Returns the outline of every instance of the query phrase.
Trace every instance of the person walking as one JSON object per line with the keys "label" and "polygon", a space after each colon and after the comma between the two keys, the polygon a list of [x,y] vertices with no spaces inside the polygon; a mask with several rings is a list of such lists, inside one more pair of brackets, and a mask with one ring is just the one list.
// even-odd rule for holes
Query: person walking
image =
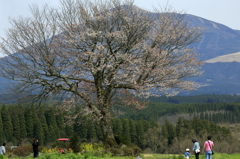
{"label": "person walking", "polygon": [[5,147],[6,143],[3,143],[1,147],[0,148],[0,154],[5,155],[6,154],[6,150]]}
{"label": "person walking", "polygon": [[206,159],[212,159],[212,148],[214,145],[213,141],[211,141],[211,136],[209,136],[208,135],[207,140],[206,142],[205,140],[204,147],[203,149],[205,150]]}
{"label": "person walking", "polygon": [[189,159],[189,155],[192,154],[188,151],[191,151],[187,148],[184,154],[185,158],[188,159]]}
{"label": "person walking", "polygon": [[199,159],[200,150],[200,146],[196,139],[192,139],[193,145],[192,151],[195,153],[195,158],[198,159]]}
{"label": "person walking", "polygon": [[38,139],[34,139],[32,144],[33,148],[34,159],[35,158],[37,158],[39,154],[38,148],[39,144]]}

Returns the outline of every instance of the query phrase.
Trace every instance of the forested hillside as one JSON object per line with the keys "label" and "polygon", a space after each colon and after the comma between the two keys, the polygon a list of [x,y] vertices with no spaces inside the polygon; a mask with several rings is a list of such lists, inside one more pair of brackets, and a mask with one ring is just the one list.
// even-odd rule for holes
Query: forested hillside
{"label": "forested hillside", "polygon": [[201,119],[205,119],[209,121],[209,122],[224,123],[239,123],[240,121],[240,115],[239,117],[240,109],[240,103],[191,103],[193,104],[187,103],[178,104],[166,103],[155,103],[151,102],[147,108],[143,110],[139,110],[138,112],[129,112],[123,117],[129,117],[135,120],[138,120],[142,118],[149,121],[153,120],[155,121],[164,116],[172,116],[176,115],[180,116],[182,115],[186,116],[187,115],[189,119],[190,118],[197,117]]}
{"label": "forested hillside", "polygon": [[[131,113],[129,112],[118,118],[113,118],[112,123],[113,131],[116,139],[119,144],[124,144],[129,145],[134,144],[141,148],[144,152],[159,153],[181,153],[187,147],[192,147],[191,139],[195,138],[200,142],[201,146],[208,135],[212,135],[216,145],[214,149],[218,152],[231,153],[238,152],[237,146],[238,148],[240,145],[238,139],[234,138],[230,129],[217,125],[214,121],[219,118],[219,121],[223,119],[228,122],[236,123],[240,122],[240,120],[237,114],[240,108],[238,103],[230,104],[211,104],[207,103],[197,104],[180,104],[158,103],[149,103],[149,107],[143,110],[137,111]],[[97,122],[90,116],[80,114],[73,119],[69,120],[69,116],[74,116],[68,112],[57,109],[53,106],[48,106],[32,107],[17,105],[1,105],[0,132],[0,142],[6,142],[13,145],[21,145],[21,142],[27,140],[31,142],[33,138],[38,138],[42,146],[43,145],[53,146],[57,139],[61,137],[66,137],[70,138],[75,133],[79,136],[81,142],[89,142],[93,143],[102,142],[103,138]],[[187,119],[179,116],[176,122],[170,122],[171,116],[175,114],[190,114],[191,118]],[[168,117],[163,120],[161,124],[157,124],[158,118],[164,115]],[[227,116],[230,118],[225,118]]]}

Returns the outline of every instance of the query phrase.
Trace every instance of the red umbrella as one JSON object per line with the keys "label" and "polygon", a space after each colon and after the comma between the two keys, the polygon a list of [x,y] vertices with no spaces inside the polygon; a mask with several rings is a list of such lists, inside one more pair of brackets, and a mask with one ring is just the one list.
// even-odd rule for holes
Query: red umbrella
{"label": "red umbrella", "polygon": [[60,141],[68,141],[70,139],[66,138],[60,138],[56,140]]}

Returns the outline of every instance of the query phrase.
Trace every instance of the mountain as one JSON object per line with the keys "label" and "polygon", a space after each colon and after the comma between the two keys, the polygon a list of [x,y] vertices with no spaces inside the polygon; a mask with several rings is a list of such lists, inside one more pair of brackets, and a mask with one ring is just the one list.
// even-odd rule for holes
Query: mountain
{"label": "mountain", "polygon": [[[179,94],[182,95],[189,95],[210,94],[240,94],[240,63],[235,61],[233,62],[217,62],[205,63],[201,69],[205,72],[202,74],[203,75],[196,77],[190,79],[197,82],[202,86],[196,90],[192,91],[183,91]],[[210,59],[212,60],[206,60],[208,61],[212,61],[216,59]]]}
{"label": "mountain", "polygon": [[236,52],[238,53],[235,53],[219,56],[205,61],[205,63],[202,68],[202,72],[203,70],[205,72],[200,76],[192,78],[192,80],[197,82],[200,83],[201,87],[197,90],[191,91],[184,91],[180,93],[183,95],[189,95],[210,94],[240,94],[240,52]]}
{"label": "mountain", "polygon": [[[234,30],[226,26],[194,15],[186,14],[186,19],[189,23],[190,26],[199,26],[205,29],[202,37],[200,42],[193,44],[200,56],[200,59],[206,62],[201,69],[205,72],[201,76],[192,78],[190,79],[200,83],[201,87],[197,90],[191,91],[184,91],[180,92],[180,95],[187,95],[210,94],[240,94],[240,68],[240,50],[240,30]],[[10,83],[10,81],[1,77],[0,78],[0,83],[2,91],[3,87],[7,87],[6,83]],[[151,13],[154,15],[155,13]]]}
{"label": "mountain", "polygon": [[203,75],[196,77],[190,79],[199,83],[201,87],[197,90],[191,91],[184,91],[180,92],[180,95],[188,95],[211,94],[240,94],[240,34],[240,30],[234,30],[226,26],[203,18],[192,15],[187,14],[186,19],[190,21],[190,25],[195,26],[199,26],[205,29],[202,37],[199,43],[194,44],[196,50],[199,54],[201,60],[206,61],[202,68]]}
{"label": "mountain", "polygon": [[196,26],[200,26],[201,28],[205,28],[204,33],[200,42],[193,45],[195,46],[197,50],[196,50],[201,56],[200,58],[203,60],[208,60],[216,57],[233,53],[240,52],[240,31],[238,30],[234,30],[226,26],[206,19],[191,15],[186,15],[186,19],[190,21],[190,25]]}

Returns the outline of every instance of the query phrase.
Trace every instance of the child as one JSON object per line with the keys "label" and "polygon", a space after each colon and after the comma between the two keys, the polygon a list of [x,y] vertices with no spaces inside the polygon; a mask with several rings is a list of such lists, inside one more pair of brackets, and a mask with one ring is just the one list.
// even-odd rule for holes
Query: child
{"label": "child", "polygon": [[188,152],[191,151],[187,148],[185,153],[184,154],[186,159],[189,159],[189,155],[192,154]]}

